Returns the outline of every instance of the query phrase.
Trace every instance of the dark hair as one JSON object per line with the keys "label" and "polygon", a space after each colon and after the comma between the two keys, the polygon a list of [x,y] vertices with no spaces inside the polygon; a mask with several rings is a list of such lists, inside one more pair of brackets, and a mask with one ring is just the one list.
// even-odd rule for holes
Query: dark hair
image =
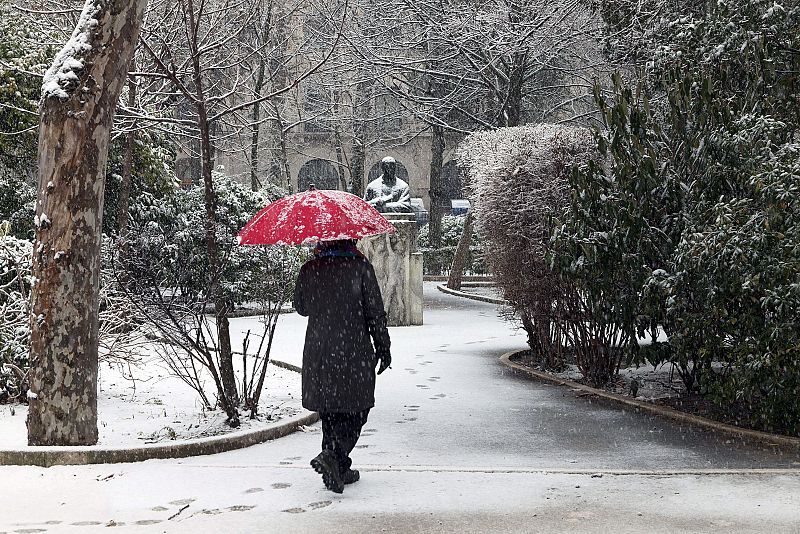
{"label": "dark hair", "polygon": [[352,239],[341,239],[343,240],[320,241],[317,246],[319,249],[326,250],[343,250],[350,249],[356,246],[358,240]]}

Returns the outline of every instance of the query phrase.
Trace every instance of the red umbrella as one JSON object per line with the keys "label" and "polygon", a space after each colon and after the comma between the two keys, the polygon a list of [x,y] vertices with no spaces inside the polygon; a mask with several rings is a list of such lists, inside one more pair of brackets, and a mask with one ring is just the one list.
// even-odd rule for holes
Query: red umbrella
{"label": "red umbrella", "polygon": [[294,245],[311,244],[315,242],[343,239],[354,239],[379,234],[396,232],[395,228],[373,207],[357,196],[343,191],[314,189],[285,197],[270,204],[253,217],[238,234],[239,245]]}

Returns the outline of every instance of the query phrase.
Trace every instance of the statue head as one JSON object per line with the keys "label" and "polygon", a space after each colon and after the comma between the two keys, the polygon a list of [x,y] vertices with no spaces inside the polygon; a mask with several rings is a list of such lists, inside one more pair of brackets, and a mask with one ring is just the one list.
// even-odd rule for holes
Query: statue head
{"label": "statue head", "polygon": [[396,180],[396,173],[397,163],[395,159],[391,156],[387,156],[382,159],[381,164],[381,169],[383,178],[385,182],[394,183]]}

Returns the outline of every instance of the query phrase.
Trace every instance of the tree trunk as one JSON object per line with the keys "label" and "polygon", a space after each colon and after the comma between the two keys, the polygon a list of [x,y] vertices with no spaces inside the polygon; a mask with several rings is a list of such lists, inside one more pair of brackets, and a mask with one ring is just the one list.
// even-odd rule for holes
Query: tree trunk
{"label": "tree trunk", "polygon": [[211,140],[213,125],[208,118],[200,60],[198,36],[196,32],[193,0],[187,0],[189,31],[193,41],[189,44],[193,51],[193,75],[197,99],[196,103],[201,149],[201,171],[204,187],[205,212],[205,236],[210,275],[208,292],[214,302],[218,340],[220,378],[222,383],[223,391],[218,392],[222,406],[229,417],[229,421],[238,427],[238,416],[235,408],[238,404],[238,396],[233,365],[228,316],[228,304],[221,291],[219,280],[222,272],[216,233],[216,200],[212,174],[214,150]]}
{"label": "tree trunk", "polygon": [[[261,104],[258,102],[253,106],[252,115],[251,163],[250,167],[251,181],[250,179],[252,191],[257,191],[261,187],[261,183],[258,177],[259,167],[259,142],[261,123],[260,125]],[[254,89],[255,95],[260,96],[264,85],[266,66],[266,59],[262,58],[259,63],[259,67]]]}
{"label": "tree trunk", "polygon": [[524,66],[525,59],[523,54],[519,53],[514,56],[512,63],[512,69],[509,77],[508,86],[508,93],[502,111],[502,118],[501,125],[508,127],[515,127],[520,125],[522,121],[522,105],[525,67]]}
{"label": "tree trunk", "polygon": [[362,121],[356,119],[353,126],[354,133],[351,146],[351,156],[350,160],[351,166],[352,193],[357,196],[363,198],[365,191],[365,166],[366,156],[364,142],[364,126]]}
{"label": "tree trunk", "polygon": [[345,170],[343,143],[340,126],[337,122],[335,129],[334,137],[335,151],[337,163],[337,169],[340,189],[346,191],[352,192],[352,187],[348,187],[348,182]]}
{"label": "tree trunk", "polygon": [[293,192],[289,162],[288,157],[288,145],[286,128],[278,107],[280,100],[272,106],[276,117],[276,125],[279,143],[277,169],[279,173],[278,179],[280,187],[285,187],[290,193]]}
{"label": "tree trunk", "polygon": [[443,178],[442,173],[445,144],[444,129],[440,126],[432,126],[431,150],[432,156],[430,168],[430,187],[429,192],[430,198],[429,239],[431,247],[436,248],[440,246],[441,242],[441,227],[442,217],[445,211],[445,204],[446,198],[443,189]]}
{"label": "tree trunk", "polygon": [[[118,232],[120,237],[125,238],[126,233],[129,220],[129,209],[132,172],[136,134],[132,124],[131,129],[126,135],[125,151],[123,160],[122,173],[118,202],[117,221]],[[136,101],[137,87],[133,76],[129,76],[128,85],[128,100],[129,108],[134,108]],[[133,60],[131,70],[135,70],[135,60]]]}
{"label": "tree trunk", "polygon": [[202,101],[202,89],[197,89],[201,100],[197,105],[201,142],[201,157],[206,217],[205,218],[205,240],[210,272],[209,293],[214,303],[218,340],[220,376],[223,388],[220,394],[223,409],[233,418],[238,399],[235,377],[233,370],[232,353],[228,316],[229,306],[222,294],[219,281],[222,271],[216,233],[216,196],[214,188],[212,172],[213,163],[212,156],[211,134],[204,101]]}
{"label": "tree trunk", "polygon": [[472,227],[472,212],[468,210],[464,224],[464,228],[454,258],[447,284],[448,289],[460,290],[464,271],[466,267],[468,258],[471,239]]}
{"label": "tree trunk", "polygon": [[147,0],[87,0],[73,38],[57,56],[45,79],[42,95],[38,155],[39,180],[33,264],[33,274],[37,281],[32,288],[30,404],[27,421],[29,445],[91,445],[97,442],[98,304],[102,211],[109,138],[115,109],[137,41]]}

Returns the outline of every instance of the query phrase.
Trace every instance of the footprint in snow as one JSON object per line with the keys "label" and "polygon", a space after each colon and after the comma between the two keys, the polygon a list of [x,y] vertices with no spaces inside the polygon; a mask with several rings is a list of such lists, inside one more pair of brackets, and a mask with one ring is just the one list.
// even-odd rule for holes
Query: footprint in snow
{"label": "footprint in snow", "polygon": [[185,498],[187,499],[182,499],[171,501],[170,500],[169,505],[182,506],[188,505],[192,503],[197,499],[191,498]]}
{"label": "footprint in snow", "polygon": [[333,501],[322,501],[318,502],[310,503],[308,506],[313,510],[324,508],[331,505]]}
{"label": "footprint in snow", "polygon": [[282,510],[282,512],[290,513],[295,514],[304,513],[307,511],[306,510],[300,507],[293,507],[295,508],[290,508]]}
{"label": "footprint in snow", "polygon": [[271,484],[271,488],[276,489],[285,489],[291,487],[291,484],[289,483],[277,482],[279,483],[275,483]]}
{"label": "footprint in snow", "polygon": [[265,491],[263,490],[265,489],[258,487],[253,487],[255,488],[250,488],[244,491],[245,494],[251,494],[261,492]]}
{"label": "footprint in snow", "polygon": [[133,522],[134,525],[138,525],[142,526],[151,525],[157,524],[163,522],[163,520],[157,519],[147,519],[145,520],[140,520]]}
{"label": "footprint in snow", "polygon": [[234,505],[229,507],[225,509],[233,512],[237,512],[248,511],[253,509],[257,506],[253,505]]}

